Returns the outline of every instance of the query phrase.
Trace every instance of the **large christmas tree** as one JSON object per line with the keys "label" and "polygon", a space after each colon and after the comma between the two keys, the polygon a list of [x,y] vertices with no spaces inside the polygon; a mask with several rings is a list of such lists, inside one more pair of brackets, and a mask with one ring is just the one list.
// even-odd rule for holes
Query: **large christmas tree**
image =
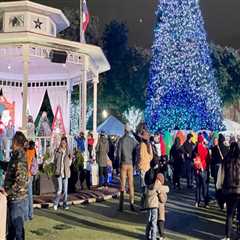
{"label": "large christmas tree", "polygon": [[157,22],[154,33],[155,37],[152,49],[152,59],[150,69],[150,74],[147,91],[147,96],[145,116],[146,122],[151,131],[179,129],[188,129],[199,130],[203,129],[214,130],[219,130],[223,128],[222,118],[221,101],[218,95],[218,89],[211,62],[204,24],[199,5],[197,0],[160,0],[157,11]]}

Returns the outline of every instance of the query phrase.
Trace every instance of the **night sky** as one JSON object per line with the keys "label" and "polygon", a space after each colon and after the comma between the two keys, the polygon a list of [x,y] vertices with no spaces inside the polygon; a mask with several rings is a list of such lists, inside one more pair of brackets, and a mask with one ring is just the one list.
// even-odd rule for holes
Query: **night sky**
{"label": "night sky", "polygon": [[[88,0],[88,5],[91,15],[98,16],[100,20],[100,30],[104,29],[104,25],[114,19],[116,19],[127,23],[129,30],[129,39],[130,45],[135,45],[148,48],[152,45],[153,28],[155,20],[155,11],[158,0]],[[240,0],[201,0],[201,6],[206,25],[209,40],[224,46],[231,46],[235,48],[240,48]],[[60,8],[67,7],[79,7],[79,0],[34,0],[37,2]]]}

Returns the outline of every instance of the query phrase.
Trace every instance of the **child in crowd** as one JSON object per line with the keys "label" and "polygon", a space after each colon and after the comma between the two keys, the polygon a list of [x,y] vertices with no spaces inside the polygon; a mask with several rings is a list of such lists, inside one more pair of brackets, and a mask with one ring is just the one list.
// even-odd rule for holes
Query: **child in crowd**
{"label": "child in crowd", "polygon": [[167,192],[169,192],[169,188],[168,187],[163,185],[164,183],[164,178],[163,174],[158,173],[158,165],[155,161],[151,161],[151,168],[146,174],[145,179],[145,183],[147,187],[146,196],[146,207],[148,210],[148,214],[149,216],[147,225],[146,230],[146,239],[151,240],[156,240],[157,238],[157,230],[159,230],[160,238],[160,240],[163,240],[165,236],[164,235],[165,212],[165,206],[167,199]]}
{"label": "child in crowd", "polygon": [[169,187],[165,185],[164,186],[165,180],[164,175],[162,174],[158,174],[157,176],[157,180],[159,180],[161,184],[160,189],[160,193],[158,194],[159,202],[158,220],[157,224],[160,237],[160,240],[164,240],[165,238],[165,230],[164,232],[165,226],[165,207],[167,200],[167,194],[169,191]]}
{"label": "child in crowd", "polygon": [[26,155],[28,167],[28,175],[29,179],[28,186],[28,219],[31,220],[33,219],[33,180],[38,171],[38,166],[37,155],[35,147],[35,142],[31,140],[32,141],[29,141],[26,151]]}

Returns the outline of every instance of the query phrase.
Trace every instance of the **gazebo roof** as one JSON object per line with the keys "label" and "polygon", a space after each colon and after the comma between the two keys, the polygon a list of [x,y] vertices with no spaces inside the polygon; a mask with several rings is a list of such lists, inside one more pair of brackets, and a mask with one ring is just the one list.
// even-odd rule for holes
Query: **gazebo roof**
{"label": "gazebo roof", "polygon": [[[45,76],[56,78],[61,75],[61,78],[74,78],[79,76],[81,68],[79,64],[81,64],[81,56],[89,56],[89,59],[91,67],[91,71],[99,74],[109,70],[110,66],[101,48],[97,46],[75,42],[67,40],[44,35],[40,35],[36,33],[26,32],[16,33],[0,33],[0,73],[2,78],[11,79],[22,79],[22,53],[20,50],[18,53],[16,49],[24,44],[29,44],[32,49],[39,48],[39,56],[37,55],[32,56],[30,52],[30,65],[33,64],[33,66],[30,70],[30,78],[41,79]],[[40,56],[41,48],[47,55],[51,49],[68,51],[69,55],[75,54],[74,61],[70,59],[66,62],[66,67],[61,64],[51,63],[47,56]],[[8,68],[11,64],[15,66],[11,68],[10,72]]]}
{"label": "gazebo roof", "polygon": [[61,10],[36,3],[29,1],[15,1],[13,2],[0,2],[0,11],[2,12],[23,11],[27,11],[36,13],[50,17],[56,24],[57,28],[57,32],[59,32],[65,29],[70,26],[69,20],[66,17]]}

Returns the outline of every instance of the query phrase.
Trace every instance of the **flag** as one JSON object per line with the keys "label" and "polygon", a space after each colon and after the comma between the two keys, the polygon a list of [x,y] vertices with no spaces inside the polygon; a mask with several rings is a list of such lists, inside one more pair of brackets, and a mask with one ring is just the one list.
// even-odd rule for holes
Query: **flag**
{"label": "flag", "polygon": [[82,25],[83,29],[84,34],[85,33],[90,20],[90,16],[87,6],[86,0],[83,0],[83,9],[82,7],[83,11],[83,27]]}

